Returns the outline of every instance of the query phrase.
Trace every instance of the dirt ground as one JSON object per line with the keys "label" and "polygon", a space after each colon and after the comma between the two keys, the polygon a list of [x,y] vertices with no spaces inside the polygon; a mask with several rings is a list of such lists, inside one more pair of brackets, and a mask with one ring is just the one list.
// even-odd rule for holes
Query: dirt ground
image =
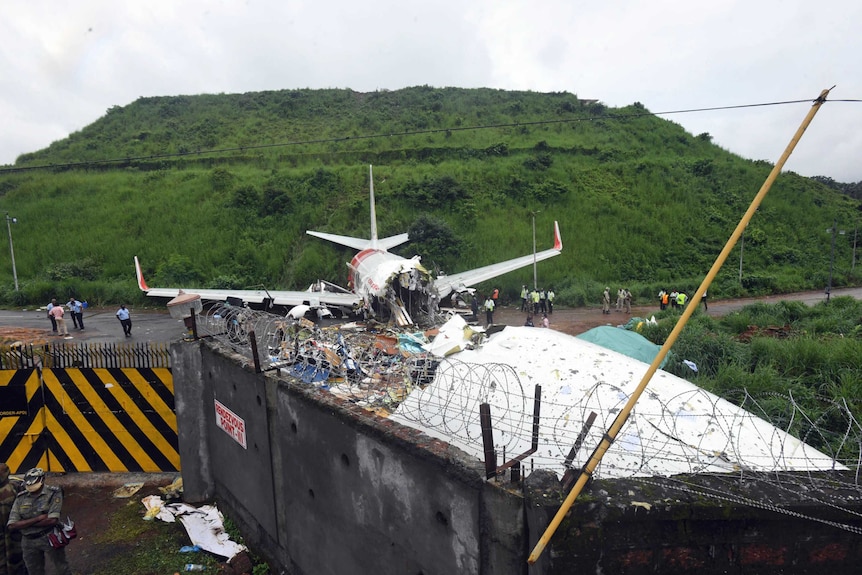
{"label": "dirt ground", "polygon": [[40,330],[32,328],[7,326],[0,326],[0,345],[10,345],[19,342],[27,344],[31,343],[36,345],[46,343],[47,339],[44,334],[44,330]]}
{"label": "dirt ground", "polygon": [[[622,312],[613,312],[609,315],[602,314],[600,309],[581,308],[571,309],[558,309],[548,315],[550,328],[571,335],[578,335],[598,326],[607,325],[622,325],[628,322],[631,317],[648,317],[658,311],[658,307],[633,306],[630,314]],[[523,326],[526,319],[527,314],[514,307],[504,307],[494,313],[494,323],[514,326]],[[533,319],[536,326],[541,326],[541,313]],[[484,322],[484,314],[480,314],[480,321]]]}

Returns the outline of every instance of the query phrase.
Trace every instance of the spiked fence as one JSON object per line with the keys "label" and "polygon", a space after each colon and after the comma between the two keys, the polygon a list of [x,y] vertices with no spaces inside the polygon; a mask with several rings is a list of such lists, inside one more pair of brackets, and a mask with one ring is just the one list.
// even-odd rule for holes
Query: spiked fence
{"label": "spiked fence", "polygon": [[23,369],[36,367],[45,368],[171,368],[170,359],[169,344],[148,342],[130,343],[76,343],[54,342],[45,344],[29,344],[0,347],[0,369]]}

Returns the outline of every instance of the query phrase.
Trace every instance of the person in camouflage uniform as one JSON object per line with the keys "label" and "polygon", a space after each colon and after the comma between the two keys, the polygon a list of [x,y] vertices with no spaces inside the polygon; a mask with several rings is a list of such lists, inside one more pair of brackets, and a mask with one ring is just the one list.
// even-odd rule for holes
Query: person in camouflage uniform
{"label": "person in camouflage uniform", "polygon": [[9,530],[6,526],[12,506],[21,485],[19,481],[11,481],[10,476],[10,470],[7,464],[0,462],[0,575],[22,575],[24,571],[24,566],[21,543],[21,536],[19,532]]}
{"label": "person in camouflage uniform", "polygon": [[45,575],[45,558],[52,562],[56,575],[72,575],[65,556],[65,548],[56,549],[51,546],[47,536],[59,522],[63,500],[62,490],[57,487],[44,485],[45,473],[41,468],[33,468],[24,475],[24,490],[15,498],[7,524],[7,529],[21,532],[23,557],[29,575]]}

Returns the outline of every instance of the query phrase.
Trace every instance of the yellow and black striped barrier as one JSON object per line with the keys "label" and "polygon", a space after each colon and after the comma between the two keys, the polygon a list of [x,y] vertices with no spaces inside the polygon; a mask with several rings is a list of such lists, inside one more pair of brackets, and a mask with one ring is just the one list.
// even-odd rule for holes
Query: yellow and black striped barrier
{"label": "yellow and black striped barrier", "polygon": [[82,368],[30,368],[0,370],[0,461],[6,461],[13,473],[22,473],[35,465],[54,472],[88,472],[92,471],[133,472],[176,471],[180,470],[172,374],[168,367]]}

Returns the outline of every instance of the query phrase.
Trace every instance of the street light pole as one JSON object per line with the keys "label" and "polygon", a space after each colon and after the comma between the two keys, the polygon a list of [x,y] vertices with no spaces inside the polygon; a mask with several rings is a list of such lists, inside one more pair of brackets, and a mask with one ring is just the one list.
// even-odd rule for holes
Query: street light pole
{"label": "street light pole", "polygon": [[843,230],[837,230],[837,219],[835,219],[832,228],[826,231],[831,232],[832,236],[830,264],[829,279],[826,291],[826,303],[828,304],[830,300],[831,289],[832,287],[834,263],[835,256],[836,234],[844,235],[845,231]]}
{"label": "street light pole", "polygon": [[533,268],[534,286],[534,290],[537,290],[537,275],[536,244],[535,221],[535,216],[541,211],[531,211],[532,219],[532,230],[533,252]]}
{"label": "street light pole", "polygon": [[14,253],[11,230],[11,223],[17,223],[17,218],[10,217],[7,211],[6,215],[6,219],[9,242],[11,259],[13,274],[15,290],[16,292],[19,291],[19,286],[17,276]]}

